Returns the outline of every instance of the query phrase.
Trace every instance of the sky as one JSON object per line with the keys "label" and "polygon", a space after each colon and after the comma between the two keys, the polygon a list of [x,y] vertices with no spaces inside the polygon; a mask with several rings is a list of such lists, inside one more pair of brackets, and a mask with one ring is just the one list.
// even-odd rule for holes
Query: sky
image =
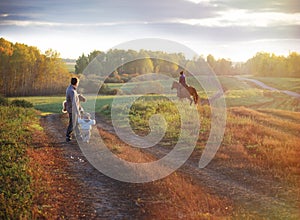
{"label": "sky", "polygon": [[145,1],[139,0],[48,0],[0,0],[0,36],[11,42],[18,42],[37,47],[43,52],[50,48],[59,52],[62,58],[72,58],[76,59],[83,53],[87,55],[94,50],[106,51],[119,44],[137,39],[150,38],[158,38],[177,42],[191,49],[200,55],[205,56],[211,54],[216,58],[225,58],[234,61],[245,61],[253,56],[258,52],[267,52],[285,56],[294,51],[300,53],[300,0],[149,0]]}

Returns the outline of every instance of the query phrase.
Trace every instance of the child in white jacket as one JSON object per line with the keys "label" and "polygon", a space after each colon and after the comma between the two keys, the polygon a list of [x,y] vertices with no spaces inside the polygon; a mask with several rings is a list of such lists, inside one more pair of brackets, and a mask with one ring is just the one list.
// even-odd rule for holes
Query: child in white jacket
{"label": "child in white jacket", "polygon": [[92,125],[95,125],[97,121],[90,119],[90,114],[88,113],[84,113],[82,118],[78,118],[78,122],[80,125],[81,129],[81,133],[83,141],[84,142],[89,143],[89,141],[91,134]]}

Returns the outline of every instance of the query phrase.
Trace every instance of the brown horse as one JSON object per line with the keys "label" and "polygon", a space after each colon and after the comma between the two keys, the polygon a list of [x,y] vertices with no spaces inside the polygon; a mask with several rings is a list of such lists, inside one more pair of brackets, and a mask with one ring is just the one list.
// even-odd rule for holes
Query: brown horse
{"label": "brown horse", "polygon": [[[199,101],[199,97],[195,88],[190,86],[189,86],[186,88],[178,82],[174,81],[171,89],[174,89],[174,87],[177,91],[177,95],[180,99],[185,98],[189,99],[190,101],[190,106],[194,100],[195,105],[197,105]],[[193,99],[190,97],[193,96]]]}

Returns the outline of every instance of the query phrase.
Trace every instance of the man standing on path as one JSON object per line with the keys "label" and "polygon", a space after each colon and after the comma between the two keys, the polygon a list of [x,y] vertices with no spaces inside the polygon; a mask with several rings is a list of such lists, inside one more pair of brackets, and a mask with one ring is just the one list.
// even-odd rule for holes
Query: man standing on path
{"label": "man standing on path", "polygon": [[66,140],[67,142],[71,141],[71,134],[74,128],[75,132],[75,135],[79,137],[80,137],[80,132],[79,130],[77,121],[80,116],[80,106],[78,94],[76,90],[79,84],[79,80],[77,77],[73,77],[72,79],[71,77],[71,83],[68,87],[66,91],[66,109],[69,115],[69,123],[66,134]]}

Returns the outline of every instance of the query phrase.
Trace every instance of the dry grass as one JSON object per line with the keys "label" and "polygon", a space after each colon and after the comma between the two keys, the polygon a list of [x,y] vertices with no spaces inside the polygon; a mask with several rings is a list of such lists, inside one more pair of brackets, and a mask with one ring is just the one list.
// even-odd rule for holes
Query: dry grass
{"label": "dry grass", "polygon": [[180,173],[174,173],[166,178],[152,183],[148,183],[147,187],[151,193],[151,196],[141,200],[146,209],[152,210],[151,215],[154,219],[223,219],[232,215],[232,204],[226,199],[209,194],[204,188],[195,183],[187,176],[185,176]]}
{"label": "dry grass", "polygon": [[[225,144],[233,146],[236,145],[242,146],[245,151],[243,155],[251,162],[265,170],[269,170],[275,176],[293,183],[298,184],[297,180],[299,173],[300,166],[298,160],[299,156],[300,130],[300,114],[296,113],[279,110],[266,111],[268,110],[257,111],[241,107],[237,107],[229,109],[229,111],[225,139]],[[289,121],[285,119],[289,117]]]}
{"label": "dry grass", "polygon": [[[200,186],[199,183],[194,183],[190,177],[178,172],[176,172],[163,179],[154,182],[139,184],[137,184],[137,187],[142,187],[144,194],[136,200],[136,204],[152,219],[222,219],[231,216],[233,208],[229,200],[210,194],[205,187]],[[117,154],[118,157],[128,161],[139,163],[147,162],[157,160],[153,156],[147,153],[143,152],[139,149],[133,148],[123,143],[115,136],[99,128],[97,128],[107,147],[111,149],[111,151]],[[118,145],[118,151],[114,152],[116,147]]]}
{"label": "dry grass", "polygon": [[127,145],[121,141],[116,136],[104,131],[103,129],[98,128],[100,134],[107,147],[115,154],[120,158],[130,162],[139,163],[145,163],[149,162],[154,161],[154,158],[149,155],[147,155],[139,149],[137,148],[135,149]]}

